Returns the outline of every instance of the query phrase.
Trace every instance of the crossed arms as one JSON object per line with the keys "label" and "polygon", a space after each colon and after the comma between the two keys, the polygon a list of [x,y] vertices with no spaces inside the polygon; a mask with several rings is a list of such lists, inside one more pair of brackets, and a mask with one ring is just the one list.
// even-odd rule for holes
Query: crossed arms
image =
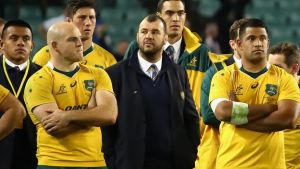
{"label": "crossed arms", "polygon": [[43,104],[33,108],[32,112],[36,117],[38,121],[40,121],[46,132],[52,135],[57,137],[61,137],[69,134],[75,131],[93,126],[104,126],[114,124],[116,120],[117,116],[117,103],[114,94],[108,91],[104,90],[98,90],[92,95],[88,105],[87,109],[79,110],[72,110],[66,111],[58,109],[57,103],[51,103]]}
{"label": "crossed arms", "polygon": [[23,119],[26,115],[25,109],[24,108],[20,102],[19,103],[18,99],[11,94],[9,93],[0,104],[0,112],[4,113],[0,119],[0,140],[1,140],[9,134],[13,129],[18,128],[22,128]]}
{"label": "crossed arms", "polygon": [[[300,103],[293,100],[286,99],[284,100],[278,101],[278,105],[264,104],[248,105],[248,116],[247,114],[248,124],[239,125],[238,127],[240,127],[255,131],[262,132],[271,132],[278,131],[290,128],[296,128],[296,123],[300,113]],[[225,100],[218,103],[215,110],[215,114],[218,120],[226,122],[230,124],[232,116],[233,101],[229,100]]]}

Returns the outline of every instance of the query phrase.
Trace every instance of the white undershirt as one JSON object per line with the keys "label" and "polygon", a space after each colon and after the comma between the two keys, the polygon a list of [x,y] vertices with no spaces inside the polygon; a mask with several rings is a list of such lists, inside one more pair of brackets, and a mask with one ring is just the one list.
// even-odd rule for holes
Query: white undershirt
{"label": "white undershirt", "polygon": [[149,71],[148,72],[149,67],[153,64],[155,64],[158,70],[158,73],[161,69],[162,63],[162,57],[155,63],[153,63],[149,62],[142,57],[140,53],[140,49],[138,52],[138,59],[140,67],[144,73],[148,75],[150,78],[151,76],[151,75]]}
{"label": "white undershirt", "polygon": [[28,62],[27,64],[27,61],[26,61],[23,63],[19,65],[17,65],[12,62],[6,58],[5,60],[6,64],[10,66],[11,67],[18,67],[20,71],[24,70],[27,66]]}

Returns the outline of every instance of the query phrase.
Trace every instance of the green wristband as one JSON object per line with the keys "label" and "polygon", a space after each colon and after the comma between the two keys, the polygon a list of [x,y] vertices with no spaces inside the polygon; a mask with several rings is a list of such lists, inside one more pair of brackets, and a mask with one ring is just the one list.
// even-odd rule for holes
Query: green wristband
{"label": "green wristband", "polygon": [[230,123],[232,124],[239,125],[247,124],[248,122],[248,115],[249,111],[248,108],[248,104],[240,102],[233,102],[232,110],[231,119]]}

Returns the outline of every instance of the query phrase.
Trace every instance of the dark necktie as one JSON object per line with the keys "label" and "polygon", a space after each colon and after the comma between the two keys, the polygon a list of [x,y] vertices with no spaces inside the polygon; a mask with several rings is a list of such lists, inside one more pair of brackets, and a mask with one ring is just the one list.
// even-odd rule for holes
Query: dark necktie
{"label": "dark necktie", "polygon": [[21,69],[17,66],[15,66],[14,69],[19,72],[20,70]]}
{"label": "dark necktie", "polygon": [[150,74],[150,77],[153,79],[151,80],[155,80],[156,77],[158,73],[158,69],[156,65],[154,64],[152,64],[149,68],[148,70]]}
{"label": "dark necktie", "polygon": [[175,59],[174,61],[175,58],[174,57],[175,50],[173,46],[171,45],[169,45],[165,51],[169,57],[174,63]]}

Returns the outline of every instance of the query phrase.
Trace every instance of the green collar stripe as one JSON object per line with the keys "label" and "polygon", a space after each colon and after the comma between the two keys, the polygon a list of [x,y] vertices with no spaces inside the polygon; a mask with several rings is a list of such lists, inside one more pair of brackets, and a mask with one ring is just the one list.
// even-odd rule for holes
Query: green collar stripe
{"label": "green collar stripe", "polygon": [[62,74],[67,75],[65,76],[71,77],[80,70],[80,68],[78,65],[73,71],[67,72],[59,70],[55,68],[53,70]]}
{"label": "green collar stripe", "polygon": [[93,51],[93,46],[90,47],[86,50],[83,52],[83,56],[85,56],[89,54],[89,53]]}
{"label": "green collar stripe", "polygon": [[241,71],[253,78],[256,78],[268,71],[267,67],[266,67],[259,72],[255,73],[250,72],[246,70],[242,67],[241,66],[240,71]]}

